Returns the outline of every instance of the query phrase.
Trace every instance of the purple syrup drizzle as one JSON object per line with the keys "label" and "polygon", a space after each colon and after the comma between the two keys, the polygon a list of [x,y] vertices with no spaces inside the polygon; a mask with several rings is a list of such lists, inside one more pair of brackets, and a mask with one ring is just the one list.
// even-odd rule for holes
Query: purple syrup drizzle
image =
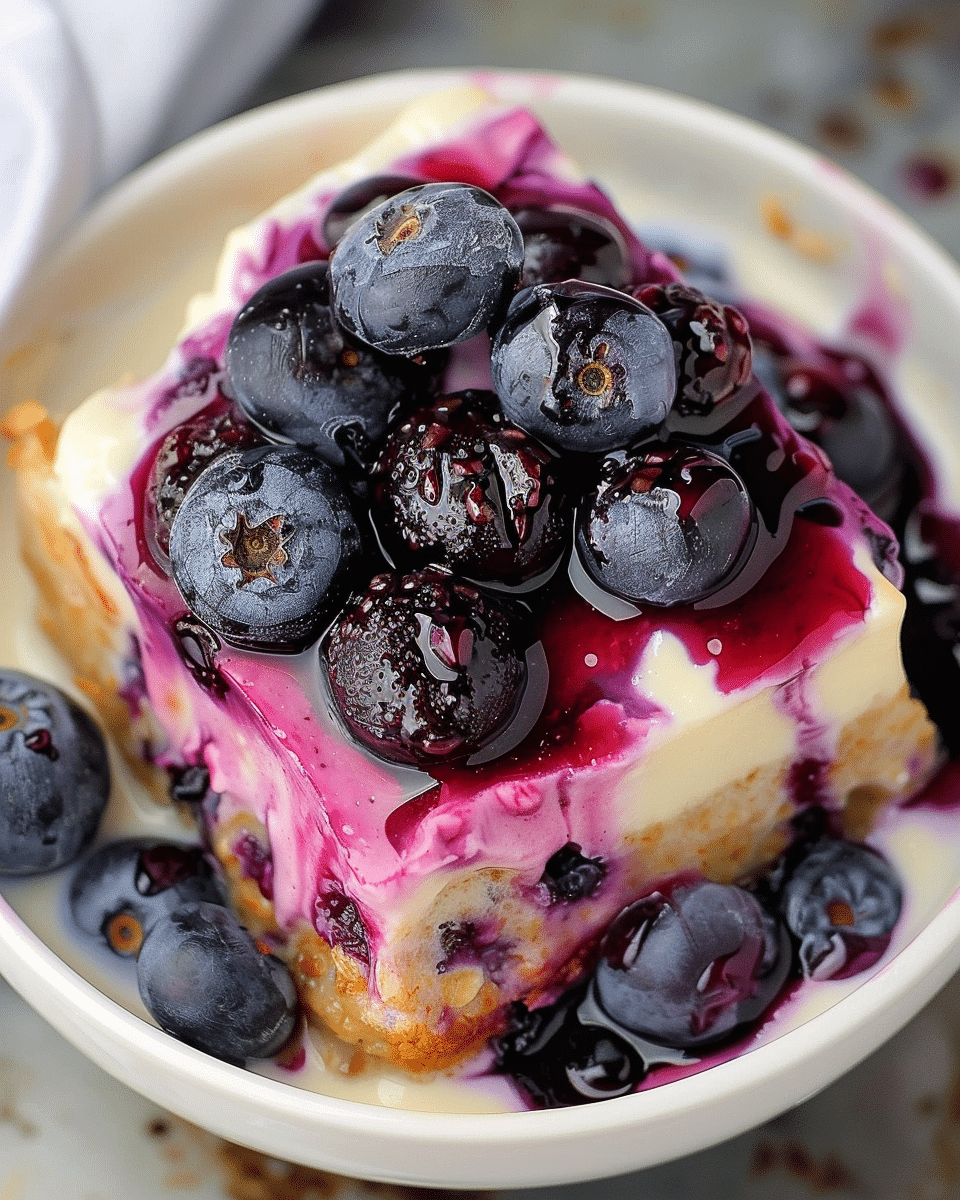
{"label": "purple syrup drizzle", "polygon": [[[638,701],[630,680],[653,634],[665,627],[682,641],[694,663],[716,663],[717,686],[726,693],[746,687],[769,672],[784,676],[804,670],[806,648],[820,647],[862,621],[870,599],[870,584],[850,562],[851,541],[862,534],[875,541],[884,567],[884,529],[833,483],[818,456],[779,419],[766,399],[753,398],[722,433],[728,457],[745,477],[760,511],[764,534],[740,583],[749,590],[725,594],[720,607],[694,606],[613,620],[595,609],[561,577],[543,595],[539,633],[551,672],[544,712],[525,742],[504,757],[473,769],[446,766],[423,778],[426,791],[392,810],[385,820],[385,838],[399,859],[414,845],[419,827],[447,803],[488,788],[557,772],[568,773],[621,757],[637,741],[637,729],[662,715]],[[637,281],[670,281],[677,275],[669,260],[644,248],[598,188],[562,179],[550,169],[556,152],[532,118],[516,109],[487,124],[468,138],[401,159],[391,168],[428,181],[456,177],[488,189],[511,208],[550,200],[598,214],[624,233]],[[909,521],[917,518],[924,538],[935,547],[935,560],[906,561],[907,620],[903,638],[908,674],[943,730],[953,756],[960,754],[960,668],[953,652],[960,638],[960,613],[954,603],[924,604],[921,583],[939,570],[954,585],[960,577],[960,523],[939,512],[929,469],[907,431],[903,430],[908,468],[893,526],[902,539]],[[287,266],[323,256],[318,235],[322,202],[316,215],[286,228],[269,221],[259,254],[243,254],[234,285],[239,301]],[[211,378],[200,364],[220,357],[229,320],[224,317],[191,336],[182,348],[186,366],[151,409],[151,428],[158,429],[171,409],[191,419]],[[179,613],[144,536],[142,498],[156,445],[131,479],[140,562],[123,572],[154,627],[167,628]],[[320,934],[365,965],[371,961],[369,936],[359,906],[336,885],[317,899],[314,919]],[[218,705],[240,705],[215,663],[218,648],[198,646],[194,632],[191,648],[180,656]],[[816,807],[822,796],[823,773],[813,732],[790,781],[798,805]],[[903,331],[879,309],[866,306],[860,331],[894,351]],[[272,895],[272,863],[257,844],[237,850],[247,874]],[[740,1052],[742,1042],[694,1064],[659,1068],[641,1088],[697,1071]],[[448,962],[477,951],[477,931],[451,931]],[[693,423],[680,431],[714,445],[717,429]],[[953,762],[940,779],[958,780]],[[932,784],[927,803],[943,796]],[[771,344],[781,336],[770,323]],[[878,948],[863,947],[864,961]]]}

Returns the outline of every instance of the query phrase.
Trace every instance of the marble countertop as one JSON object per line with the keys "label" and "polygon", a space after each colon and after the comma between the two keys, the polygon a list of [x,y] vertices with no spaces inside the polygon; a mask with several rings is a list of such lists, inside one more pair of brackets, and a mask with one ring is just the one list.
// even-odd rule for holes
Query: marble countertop
{"label": "marble countertop", "polygon": [[[960,259],[960,5],[954,0],[906,4],[868,0],[779,4],[772,0],[507,0],[328,0],[305,37],[249,97],[250,105],[355,76],[402,68],[475,65],[561,70],[611,76],[682,92],[765,122],[831,155],[907,212],[954,256]],[[825,1195],[854,1200],[946,1200],[960,1195],[960,981],[958,977],[895,1039],[827,1091],[758,1130],[695,1156],[619,1179],[525,1193],[539,1200],[793,1200]],[[265,1158],[198,1131],[123,1088],[67,1045],[0,981],[0,1200],[89,1200],[194,1198],[198,1200],[343,1200],[404,1190],[352,1182]]]}

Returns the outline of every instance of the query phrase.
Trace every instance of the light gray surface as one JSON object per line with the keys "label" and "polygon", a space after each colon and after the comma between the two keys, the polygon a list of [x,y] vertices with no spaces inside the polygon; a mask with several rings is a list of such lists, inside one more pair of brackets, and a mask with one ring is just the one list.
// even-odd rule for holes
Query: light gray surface
{"label": "light gray surface", "polygon": [[[512,69],[555,70],[614,77],[689,95],[768,124],[829,155],[906,211],[960,260],[960,2],[947,0],[565,0],[328,0],[305,40],[256,90],[252,103],[376,72],[415,67],[484,66]],[[923,198],[905,182],[905,168],[916,156],[943,162],[954,171],[953,185],[940,197]]]}
{"label": "light gray surface", "polygon": [[[603,0],[595,4],[556,0],[330,0],[308,37],[250,98],[257,102],[358,75],[411,66],[478,65],[567,70],[609,75],[680,91],[765,121],[829,153],[907,210],[956,256],[960,258],[960,192],[955,188],[939,199],[922,199],[903,185],[902,167],[914,153],[960,160],[960,6],[955,1],[909,5],[867,0],[794,4],[757,0]],[[620,1179],[530,1194],[552,1200],[798,1200],[815,1195],[877,1200],[946,1200],[960,1194],[960,983],[958,979],[893,1042],[828,1091],[764,1128],[694,1157]],[[313,1200],[317,1196],[370,1194],[367,1189],[243,1154],[166,1116],[103,1074],[51,1032],[4,984],[0,985],[0,1200],[160,1200],[179,1195],[204,1200]],[[818,135],[831,113],[862,129],[863,141],[851,149]]]}

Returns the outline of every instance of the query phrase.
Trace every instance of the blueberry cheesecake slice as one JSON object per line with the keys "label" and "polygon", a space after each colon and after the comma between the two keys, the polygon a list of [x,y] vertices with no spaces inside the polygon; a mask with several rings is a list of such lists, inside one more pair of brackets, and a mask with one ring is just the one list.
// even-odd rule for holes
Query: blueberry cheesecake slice
{"label": "blueberry cheesecake slice", "polygon": [[[289,966],[308,1017],[363,1054],[419,1073],[453,1067],[493,1044],[498,1063],[545,1103],[598,1098],[634,1087],[650,1063],[715,1044],[758,1019],[793,970],[826,977],[886,943],[891,920],[858,915],[855,892],[880,869],[833,846],[861,845],[865,813],[913,794],[938,763],[938,733],[908,687],[898,645],[904,609],[894,537],[778,407],[752,367],[750,330],[739,310],[688,287],[668,259],[642,245],[606,196],[576,171],[530,114],[468,89],[418,102],[369,149],[324,173],[228,240],[212,291],[192,303],[183,337],[154,377],[96,393],[57,429],[35,422],[16,444],[27,557],[40,585],[42,620],[129,758],[160,794],[196,779],[190,802],[240,920]],[[814,812],[823,825],[805,866],[797,820]],[[816,905],[823,874],[847,879],[842,897]],[[561,1079],[550,1065],[561,1028],[569,1051]],[[160,922],[143,944],[166,954]],[[109,429],[115,452],[94,453]]]}

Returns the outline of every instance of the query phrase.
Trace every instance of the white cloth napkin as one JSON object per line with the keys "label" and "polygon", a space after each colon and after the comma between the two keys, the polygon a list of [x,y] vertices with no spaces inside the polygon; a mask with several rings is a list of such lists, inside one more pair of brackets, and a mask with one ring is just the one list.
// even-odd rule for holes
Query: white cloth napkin
{"label": "white cloth napkin", "polygon": [[0,0],[0,319],[35,262],[93,197],[145,159],[232,111],[275,58],[291,43],[318,6],[318,0]]}

